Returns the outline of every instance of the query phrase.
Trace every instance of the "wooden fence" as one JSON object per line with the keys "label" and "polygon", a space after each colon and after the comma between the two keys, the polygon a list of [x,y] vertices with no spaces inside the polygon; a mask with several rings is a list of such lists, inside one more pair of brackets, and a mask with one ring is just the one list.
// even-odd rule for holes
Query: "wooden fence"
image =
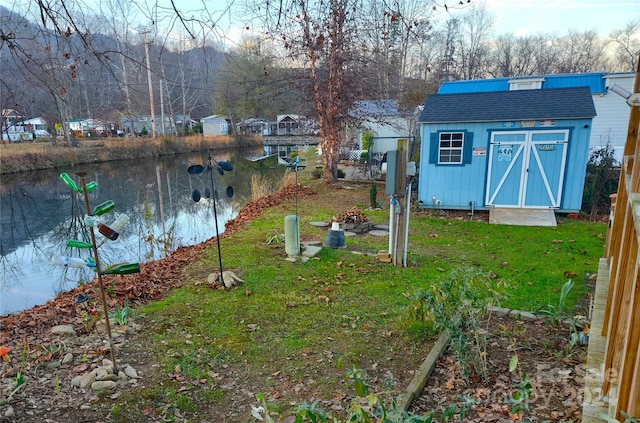
{"label": "wooden fence", "polygon": [[[616,203],[612,208],[612,217],[605,248],[605,256],[610,268],[608,293],[602,329],[602,335],[606,337],[605,352],[602,367],[602,398],[608,400],[610,416],[624,422],[622,412],[634,417],[640,417],[640,271],[640,257],[639,252],[640,228],[640,103],[632,104]],[[633,93],[640,93],[640,60],[639,58],[634,85]]]}

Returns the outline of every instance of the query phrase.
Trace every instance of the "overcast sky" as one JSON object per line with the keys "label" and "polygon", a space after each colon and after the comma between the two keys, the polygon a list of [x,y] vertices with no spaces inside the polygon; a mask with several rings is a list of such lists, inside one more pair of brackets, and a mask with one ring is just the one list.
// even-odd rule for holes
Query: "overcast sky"
{"label": "overcast sky", "polygon": [[632,20],[640,20],[640,0],[484,0],[487,7],[496,17],[494,32],[498,34],[511,33],[518,35],[525,35],[537,33],[555,33],[559,35],[565,35],[569,29],[578,31],[595,30],[601,35],[606,35],[613,30],[622,28],[625,24]]}
{"label": "overcast sky", "polygon": [[[494,35],[509,33],[523,35],[551,33],[561,36],[566,34],[569,29],[581,31],[594,30],[599,34],[605,36],[615,29],[620,29],[631,20],[640,21],[640,0],[471,0],[470,4],[485,3],[486,7],[495,16]],[[239,0],[173,0],[174,5],[188,18],[195,15],[201,17],[200,13],[192,14],[191,10],[201,11],[205,4],[213,19],[218,20],[215,26],[237,41],[242,33],[247,33],[243,28],[247,17],[246,13],[238,13],[238,6],[243,2]],[[150,15],[141,10],[159,10],[159,15],[155,17],[161,21],[175,15],[172,11],[172,0],[135,0],[131,18],[147,26]],[[435,0],[438,5],[456,6],[461,0]],[[16,0],[0,0],[0,4],[11,9]],[[438,14],[440,22],[444,22],[449,15],[441,8]],[[463,9],[449,8],[450,15],[455,16],[464,13]],[[86,4],[95,6],[105,0],[84,0]],[[234,12],[233,18],[229,17],[228,11]],[[466,7],[468,0],[462,0]],[[37,9],[34,16],[39,16]],[[156,9],[155,4],[161,7]]]}

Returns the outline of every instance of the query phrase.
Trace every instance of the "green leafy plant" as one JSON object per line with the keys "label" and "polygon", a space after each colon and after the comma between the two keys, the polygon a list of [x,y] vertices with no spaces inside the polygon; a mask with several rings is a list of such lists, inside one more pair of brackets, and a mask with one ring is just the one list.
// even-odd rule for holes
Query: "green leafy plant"
{"label": "green leafy plant", "polygon": [[353,379],[354,383],[354,387],[356,395],[360,397],[366,397],[369,391],[369,387],[367,383],[365,378],[365,374],[364,370],[360,369],[354,365],[347,373],[347,377]]}
{"label": "green leafy plant", "polygon": [[266,245],[269,245],[281,243],[284,240],[282,235],[276,233],[276,234],[268,236],[267,237],[266,241]]}
{"label": "green leafy plant", "polygon": [[362,149],[368,151],[373,149],[374,143],[374,136],[373,132],[369,131],[365,131],[362,135]]}
{"label": "green leafy plant", "polygon": [[370,207],[375,209],[378,205],[377,198],[377,187],[376,183],[372,183],[370,187],[369,193]]}
{"label": "green leafy plant", "polygon": [[110,314],[110,317],[115,319],[118,324],[122,326],[126,326],[128,322],[130,314],[130,309],[128,299],[126,297],[122,308],[117,304],[113,313]]}
{"label": "green leafy plant", "polygon": [[0,400],[0,405],[3,405],[9,403],[13,396],[21,390],[25,385],[24,369],[28,357],[29,345],[25,339],[21,360],[21,364],[19,369],[15,377],[9,381],[6,391],[10,391],[9,395],[5,398]]}
{"label": "green leafy plant", "polygon": [[620,169],[619,163],[615,160],[613,147],[608,140],[605,146],[592,152],[587,163],[582,205],[582,209],[589,213],[590,219],[593,220],[600,214],[608,212],[610,205],[610,200],[609,195],[615,192],[618,188]]}
{"label": "green leafy plant", "polygon": [[259,421],[263,421],[269,423],[273,423],[274,421],[271,416],[270,413],[276,410],[277,406],[275,403],[266,401],[263,393],[256,394],[256,398],[259,404],[257,407],[251,406],[252,411],[251,412],[252,417]]}
{"label": "green leafy plant", "polygon": [[46,353],[51,353],[49,354],[55,355],[65,351],[67,347],[65,342],[61,340],[56,340],[47,346],[42,345],[42,347]]}
{"label": "green leafy plant", "polygon": [[506,403],[511,405],[511,414],[516,414],[520,415],[529,410],[529,405],[528,401],[531,395],[532,389],[532,384],[527,374],[522,372],[519,365],[519,358],[516,352],[509,361],[509,372],[512,373],[517,370],[521,379],[516,386],[517,390],[511,397],[506,400]]}
{"label": "green leafy plant", "polygon": [[318,407],[319,400],[317,400],[312,403],[305,401],[302,403],[297,405],[294,410],[295,414],[295,423],[301,423],[307,420],[313,422],[328,422],[326,412],[322,408]]}
{"label": "green leafy plant", "polygon": [[621,411],[621,414],[625,420],[624,419],[624,423],[636,423],[640,422],[640,418],[633,417],[623,411]]}
{"label": "green leafy plant", "polygon": [[567,308],[566,306],[567,298],[574,286],[574,282],[570,279],[562,285],[560,296],[557,305],[549,304],[538,312],[545,315],[551,324],[557,324],[561,323],[566,316],[566,312]]}
{"label": "green leafy plant", "polygon": [[6,399],[0,401],[0,405],[3,405],[9,403],[11,399],[18,391],[24,387],[25,383],[24,375],[22,371],[19,371],[15,377],[15,378],[10,381],[7,390],[11,391]]}
{"label": "green leafy plant", "polygon": [[467,412],[471,410],[474,404],[474,400],[470,396],[461,394],[457,397],[461,400],[450,405],[442,412],[441,419],[442,422],[446,422],[454,418],[457,413],[461,421],[464,421]]}
{"label": "green leafy plant", "polygon": [[427,289],[418,291],[414,305],[414,316],[419,320],[428,320],[432,322],[436,330],[440,332],[448,331],[451,339],[451,348],[456,358],[461,375],[467,382],[473,374],[483,379],[487,377],[486,353],[486,332],[479,328],[479,321],[485,314],[488,306],[496,303],[500,297],[493,289],[490,277],[476,270],[470,269],[454,269],[445,278],[435,282]]}

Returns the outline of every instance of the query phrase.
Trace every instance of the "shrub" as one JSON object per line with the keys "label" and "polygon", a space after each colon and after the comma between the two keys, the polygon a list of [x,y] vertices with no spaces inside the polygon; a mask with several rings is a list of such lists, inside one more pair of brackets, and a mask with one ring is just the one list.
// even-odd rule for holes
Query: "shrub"
{"label": "shrub", "polygon": [[454,269],[444,278],[435,282],[428,288],[417,293],[413,311],[415,316],[419,320],[432,322],[436,330],[441,332],[448,331],[451,339],[450,347],[455,355],[461,375],[466,381],[470,381],[473,374],[483,379],[487,377],[487,367],[485,351],[486,341],[485,332],[479,326],[479,322],[485,314],[488,306],[497,302],[499,296],[492,288],[492,279],[488,276],[475,269]]}
{"label": "shrub", "polygon": [[587,164],[582,205],[582,210],[589,214],[591,220],[594,220],[600,214],[607,213],[610,205],[610,200],[609,195],[616,192],[620,173],[620,169],[613,155],[614,149],[608,141],[605,146],[591,153]]}

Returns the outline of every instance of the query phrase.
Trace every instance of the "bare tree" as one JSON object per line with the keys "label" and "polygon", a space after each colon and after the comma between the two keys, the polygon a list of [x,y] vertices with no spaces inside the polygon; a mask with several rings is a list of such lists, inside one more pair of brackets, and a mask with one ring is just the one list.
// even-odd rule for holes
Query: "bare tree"
{"label": "bare tree", "polygon": [[459,78],[466,79],[474,79],[483,77],[486,72],[490,35],[494,22],[494,17],[486,8],[485,3],[475,3],[463,13],[460,19],[460,33],[457,35],[455,44],[457,49],[456,58],[458,62],[457,71]]}
{"label": "bare tree", "polygon": [[432,24],[433,10],[431,1],[423,2],[412,0],[395,0],[379,2],[372,1],[364,3],[365,13],[358,14],[357,19],[359,21],[357,38],[359,45],[358,52],[361,56],[360,67],[371,69],[368,73],[374,75],[371,92],[377,92],[377,97],[388,99],[403,96],[405,78],[423,73],[424,58],[420,56],[422,51],[429,42],[433,29]]}
{"label": "bare tree", "polygon": [[105,33],[114,39],[116,43],[117,55],[111,63],[114,74],[118,75],[116,79],[124,98],[124,107],[120,107],[121,111],[123,108],[129,115],[133,110],[130,76],[132,66],[139,66],[133,58],[135,56],[132,50],[132,38],[133,34],[131,20],[136,18],[137,11],[132,2],[124,0],[104,0],[100,5],[101,13],[96,19],[103,23],[96,28],[106,28]]}
{"label": "bare tree", "polygon": [[637,60],[637,57],[640,52],[640,20],[636,20],[628,23],[622,28],[614,31],[609,35],[614,44],[615,48],[614,64],[616,69],[620,71],[634,71]]}
{"label": "bare tree", "polygon": [[325,181],[331,183],[337,180],[340,148],[343,137],[343,124],[346,119],[356,91],[350,84],[354,82],[350,77],[352,69],[350,46],[356,22],[354,18],[360,5],[358,0],[284,0],[275,4],[267,0],[257,8],[263,25],[271,35],[280,39],[293,60],[299,63],[303,61],[308,72],[322,144],[324,177]]}
{"label": "bare tree", "polygon": [[563,37],[559,40],[560,50],[560,60],[557,73],[577,73],[592,72],[600,70],[604,68],[606,64],[606,54],[605,56],[606,41],[598,37],[597,33],[593,30],[583,32],[573,31],[570,30],[567,35]]}
{"label": "bare tree", "polygon": [[537,69],[536,56],[535,41],[534,37],[527,36],[523,37],[517,37],[512,34],[507,34],[495,38],[492,54],[491,64],[488,73],[494,77],[506,77],[535,74]]}
{"label": "bare tree", "polygon": [[[29,96],[38,95],[33,89],[40,91],[40,96],[44,93],[52,98],[54,106],[58,112],[58,122],[62,124],[63,134],[68,145],[72,144],[68,126],[68,118],[71,105],[69,98],[72,91],[78,89],[78,69],[82,55],[79,48],[86,39],[85,35],[79,36],[68,25],[64,31],[55,32],[61,28],[59,23],[55,31],[51,31],[44,27],[35,25],[24,17],[16,21],[3,22],[2,33],[2,46],[6,46],[12,60],[16,68],[23,73],[23,77],[31,92],[23,91],[22,104],[30,102]],[[52,13],[57,10],[52,8]]]}

